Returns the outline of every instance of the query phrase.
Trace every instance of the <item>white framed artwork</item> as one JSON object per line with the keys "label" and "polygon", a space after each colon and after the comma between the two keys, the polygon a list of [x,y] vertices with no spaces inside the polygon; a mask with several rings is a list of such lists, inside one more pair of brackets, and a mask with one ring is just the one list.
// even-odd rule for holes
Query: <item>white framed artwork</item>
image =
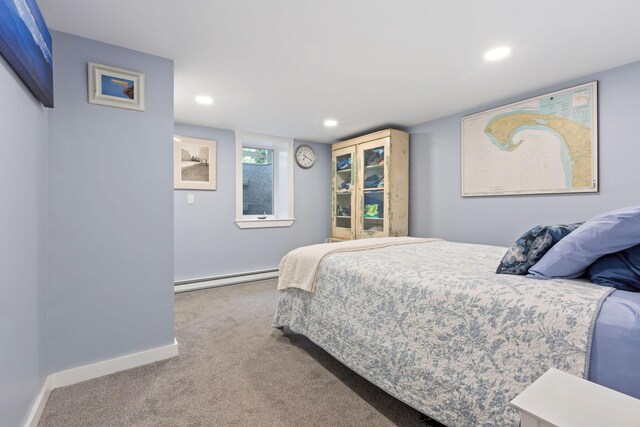
{"label": "white framed artwork", "polygon": [[176,135],[174,135],[174,189],[212,190],[216,190],[216,141]]}
{"label": "white framed artwork", "polygon": [[88,103],[141,111],[145,111],[145,74],[90,62],[88,64]]}

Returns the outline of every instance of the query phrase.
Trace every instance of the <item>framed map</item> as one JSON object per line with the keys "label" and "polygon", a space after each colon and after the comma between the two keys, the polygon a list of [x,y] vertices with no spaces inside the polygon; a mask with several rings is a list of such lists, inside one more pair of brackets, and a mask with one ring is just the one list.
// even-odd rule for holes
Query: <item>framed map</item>
{"label": "framed map", "polygon": [[482,112],[461,118],[461,196],[466,197],[476,196],[598,192],[597,81],[584,84]]}

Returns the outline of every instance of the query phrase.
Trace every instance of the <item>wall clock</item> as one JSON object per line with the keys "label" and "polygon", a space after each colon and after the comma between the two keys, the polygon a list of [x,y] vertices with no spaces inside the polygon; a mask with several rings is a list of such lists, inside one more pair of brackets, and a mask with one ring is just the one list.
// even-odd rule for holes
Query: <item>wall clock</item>
{"label": "wall clock", "polygon": [[313,150],[307,145],[300,145],[296,150],[295,156],[297,164],[302,168],[307,169],[311,168],[315,163],[316,158]]}

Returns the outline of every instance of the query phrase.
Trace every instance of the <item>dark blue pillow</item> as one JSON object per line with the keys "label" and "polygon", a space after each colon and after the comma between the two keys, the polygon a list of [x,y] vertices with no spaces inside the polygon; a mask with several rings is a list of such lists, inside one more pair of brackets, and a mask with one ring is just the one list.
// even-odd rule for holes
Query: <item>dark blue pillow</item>
{"label": "dark blue pillow", "polygon": [[587,274],[592,282],[601,285],[613,287],[622,290],[634,292],[640,292],[640,245],[615,253],[603,256],[594,262],[588,269]]}
{"label": "dark blue pillow", "polygon": [[519,238],[516,242],[506,253],[496,271],[499,274],[511,274],[520,275],[527,274],[528,270],[538,262],[550,248],[578,227],[583,223],[576,223],[567,225],[537,226],[528,231]]}

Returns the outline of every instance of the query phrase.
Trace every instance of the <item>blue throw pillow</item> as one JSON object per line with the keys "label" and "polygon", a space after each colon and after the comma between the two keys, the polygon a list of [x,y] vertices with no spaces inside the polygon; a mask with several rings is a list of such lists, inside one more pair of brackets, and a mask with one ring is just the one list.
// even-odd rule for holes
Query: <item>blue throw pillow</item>
{"label": "blue throw pillow", "polygon": [[592,282],[601,285],[613,287],[622,290],[634,292],[640,292],[640,245],[612,254],[606,255],[600,258],[588,268],[587,275]]}
{"label": "blue throw pillow", "polygon": [[567,225],[537,226],[523,234],[505,254],[496,271],[499,274],[509,274],[522,275],[527,273],[529,269],[539,261],[547,251],[558,242],[581,225],[581,223]]}
{"label": "blue throw pillow", "polygon": [[599,258],[605,255],[618,252],[640,244],[640,206],[622,209],[597,216],[589,220],[550,249],[529,271],[531,277],[539,279],[556,278],[577,278],[584,274],[589,266]]}

